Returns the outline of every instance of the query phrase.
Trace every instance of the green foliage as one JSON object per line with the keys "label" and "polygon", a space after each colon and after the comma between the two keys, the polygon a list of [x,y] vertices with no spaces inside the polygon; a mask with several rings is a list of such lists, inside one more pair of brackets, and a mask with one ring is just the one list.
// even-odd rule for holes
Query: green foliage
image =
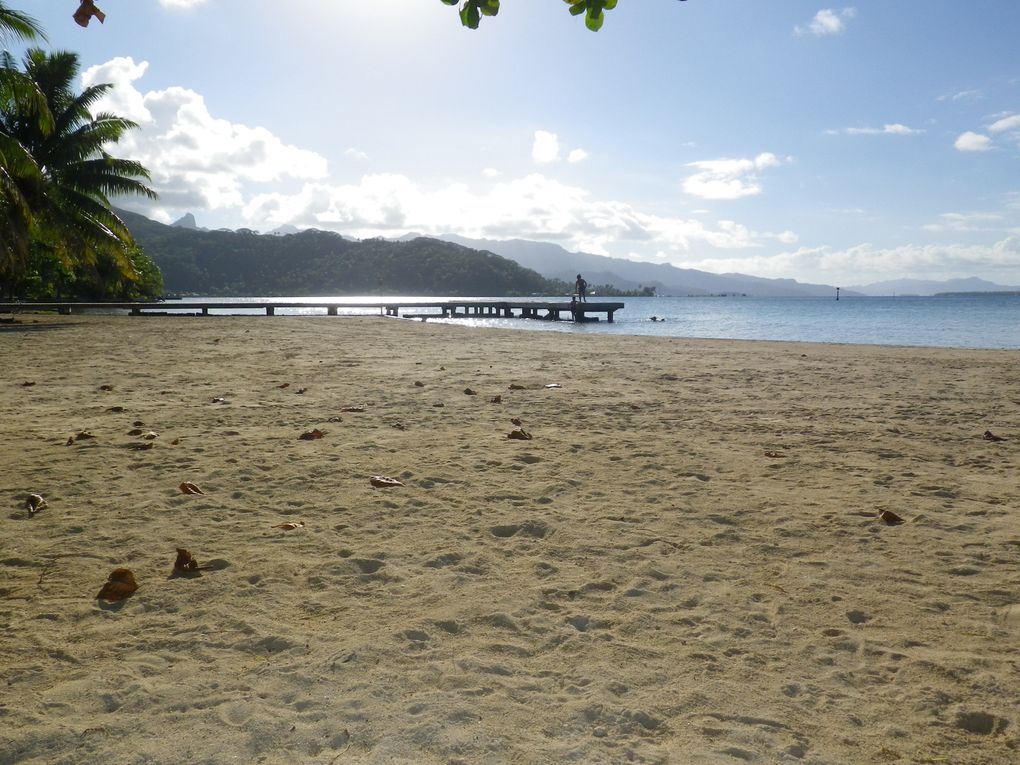
{"label": "green foliage", "polygon": [[[586,27],[592,31],[598,31],[602,28],[605,16],[604,12],[616,8],[618,0],[563,0],[569,7],[570,14],[576,16],[584,14]],[[500,0],[464,0],[459,12],[462,25],[472,29],[477,29],[480,22],[481,16],[496,16],[499,10]],[[444,4],[454,6],[462,0],[441,0]]]}
{"label": "green foliage", "polygon": [[0,2],[0,40],[5,42],[11,38],[26,40],[45,39],[45,35],[35,19],[21,12],[9,8],[5,2]]}
{"label": "green foliage", "polygon": [[614,297],[654,297],[656,293],[656,286],[640,286],[636,289],[624,289],[618,288],[610,284],[601,284],[603,285],[589,286],[588,292],[588,296]]}
{"label": "green foliage", "polygon": [[[477,29],[480,22],[481,16],[496,16],[499,10],[500,0],[465,0],[459,12],[462,25],[472,29]],[[449,5],[457,5],[460,0],[442,0],[443,3]]]}
{"label": "green foliage", "polygon": [[157,266],[136,245],[126,254],[130,267],[126,270],[120,260],[101,256],[89,264],[68,262],[56,249],[36,241],[30,249],[25,266],[12,285],[11,293],[25,299],[45,301],[60,300],[111,300],[156,299],[163,293],[163,277]]}
{"label": "green foliage", "polygon": [[[129,231],[111,208],[110,195],[136,194],[154,198],[156,194],[144,184],[149,174],[139,163],[110,156],[105,147],[118,141],[135,123],[108,113],[92,114],[91,109],[112,86],[107,84],[90,86],[80,93],[75,90],[80,68],[77,53],[31,49],[24,55],[23,70],[17,70],[8,52],[0,56],[0,293],[45,296],[121,296],[150,293],[158,279],[151,273],[152,265],[137,249]],[[3,9],[0,5],[0,30],[3,26]]]}

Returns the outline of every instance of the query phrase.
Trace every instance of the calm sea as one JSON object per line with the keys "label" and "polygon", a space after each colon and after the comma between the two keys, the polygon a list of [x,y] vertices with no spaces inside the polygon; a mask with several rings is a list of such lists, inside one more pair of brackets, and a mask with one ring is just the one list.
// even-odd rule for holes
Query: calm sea
{"label": "calm sea", "polygon": [[[489,318],[457,319],[454,323],[480,327],[502,327],[524,330],[612,334],[892,345],[1020,349],[1020,294],[976,294],[933,297],[802,298],[706,297],[686,298],[604,298],[625,303],[625,308],[615,314],[615,322],[582,323]],[[278,301],[307,302],[334,300],[338,302],[427,301],[444,300],[436,297],[347,297],[271,298]],[[281,309],[278,314],[324,314],[322,309]],[[341,314],[380,314],[378,309],[342,309]],[[231,313],[248,313],[242,305],[260,298],[235,298],[239,308]],[[186,308],[188,302],[200,302],[204,298],[187,298],[167,304]],[[565,300],[558,296],[547,300]]]}

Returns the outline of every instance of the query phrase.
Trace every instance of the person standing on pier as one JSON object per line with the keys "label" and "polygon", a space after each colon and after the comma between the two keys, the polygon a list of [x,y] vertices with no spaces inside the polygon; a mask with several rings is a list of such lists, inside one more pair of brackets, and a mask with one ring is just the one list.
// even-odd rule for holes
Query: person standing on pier
{"label": "person standing on pier", "polygon": [[587,281],[583,279],[581,274],[577,274],[575,285],[575,289],[579,301],[586,302]]}

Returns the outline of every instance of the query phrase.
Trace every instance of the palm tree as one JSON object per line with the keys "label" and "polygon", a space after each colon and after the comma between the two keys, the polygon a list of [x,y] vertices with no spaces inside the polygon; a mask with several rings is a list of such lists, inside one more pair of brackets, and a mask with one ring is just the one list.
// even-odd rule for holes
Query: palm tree
{"label": "palm tree", "polygon": [[[104,147],[120,140],[136,123],[109,113],[91,114],[91,109],[113,85],[93,85],[76,94],[74,86],[80,71],[78,55],[72,52],[47,52],[34,48],[25,53],[23,74],[42,96],[52,123],[48,124],[22,99],[14,98],[0,107],[0,141],[7,141],[12,157],[17,145],[25,150],[23,171],[14,181],[32,216],[32,245],[75,269],[94,274],[115,272],[128,281],[133,278],[132,253],[135,247],[132,235],[110,206],[111,195],[138,194],[154,199],[157,194],[144,183],[150,176],[139,162],[112,157]],[[38,172],[33,172],[27,163],[30,156]]]}
{"label": "palm tree", "polygon": [[[24,269],[27,259],[33,221],[29,204],[20,191],[25,178],[38,178],[39,170],[30,154],[15,140],[0,128],[0,287],[11,284],[13,276]],[[16,102],[25,113],[35,113],[42,130],[52,129],[45,100],[31,82],[16,68],[10,55],[5,51],[0,59],[0,103],[5,109]],[[45,37],[37,22],[29,16],[9,8],[0,0],[0,41],[6,44],[10,39],[34,40]]]}

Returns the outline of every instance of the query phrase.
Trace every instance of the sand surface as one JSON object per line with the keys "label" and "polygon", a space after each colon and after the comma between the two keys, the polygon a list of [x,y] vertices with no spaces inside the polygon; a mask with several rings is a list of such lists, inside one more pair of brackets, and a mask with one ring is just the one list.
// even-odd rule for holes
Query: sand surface
{"label": "sand surface", "polygon": [[[1020,353],[621,337],[473,329],[383,318],[24,317],[0,330],[0,763],[898,763],[1003,764],[1020,761]],[[140,588],[120,604],[95,599],[113,568],[130,568]],[[195,577],[171,576],[177,546],[216,568]],[[31,516],[24,506],[29,493],[42,494],[49,506]],[[402,487],[374,489],[372,475],[397,477]],[[533,440],[508,440],[516,416]],[[880,521],[883,509],[903,517],[902,526]],[[184,480],[206,494],[181,494]],[[321,440],[298,439],[317,427]],[[985,429],[1009,440],[983,440]]]}

